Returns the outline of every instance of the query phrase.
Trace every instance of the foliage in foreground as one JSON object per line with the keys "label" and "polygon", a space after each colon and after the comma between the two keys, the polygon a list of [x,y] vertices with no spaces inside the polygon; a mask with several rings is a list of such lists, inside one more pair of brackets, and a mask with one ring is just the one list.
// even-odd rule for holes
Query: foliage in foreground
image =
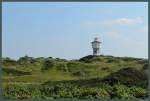
{"label": "foliage in foreground", "polygon": [[3,96],[4,98],[19,99],[29,99],[27,98],[34,99],[55,99],[66,98],[83,99],[112,99],[116,98],[121,99],[128,99],[143,98],[143,99],[148,97],[148,91],[145,89],[138,87],[134,86],[132,87],[128,87],[124,85],[120,85],[118,84],[111,86],[104,84],[102,85],[104,86],[94,87],[87,87],[74,85],[59,83],[60,84],[52,85],[15,85],[5,85],[4,89],[2,90],[4,91]]}

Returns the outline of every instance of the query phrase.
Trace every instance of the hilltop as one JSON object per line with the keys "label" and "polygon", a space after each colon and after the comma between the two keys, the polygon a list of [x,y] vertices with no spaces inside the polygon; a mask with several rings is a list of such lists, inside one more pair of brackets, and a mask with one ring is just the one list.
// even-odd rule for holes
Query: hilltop
{"label": "hilltop", "polygon": [[3,81],[6,82],[12,80],[15,82],[30,82],[30,80],[36,82],[41,82],[49,80],[59,81],[60,80],[67,80],[86,79],[95,78],[99,77],[102,78],[109,75],[110,74],[116,72],[121,69],[126,68],[133,68],[138,70],[142,70],[147,63],[147,59],[143,59],[127,57],[120,57],[106,56],[100,55],[102,56],[94,56],[90,55],[79,59],[80,60],[68,60],[56,58],[49,57],[47,58],[39,57],[41,58],[34,58],[25,56],[20,58],[21,59],[15,60],[7,58],[3,58],[3,63],[2,61],[3,67]]}

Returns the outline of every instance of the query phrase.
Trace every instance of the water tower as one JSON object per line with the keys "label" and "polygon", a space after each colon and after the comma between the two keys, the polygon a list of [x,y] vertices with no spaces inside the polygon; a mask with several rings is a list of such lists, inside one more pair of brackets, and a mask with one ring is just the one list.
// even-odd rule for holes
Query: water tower
{"label": "water tower", "polygon": [[92,44],[93,51],[93,55],[99,55],[100,49],[100,44],[101,42],[97,39],[99,38],[95,37],[93,42],[91,42]]}

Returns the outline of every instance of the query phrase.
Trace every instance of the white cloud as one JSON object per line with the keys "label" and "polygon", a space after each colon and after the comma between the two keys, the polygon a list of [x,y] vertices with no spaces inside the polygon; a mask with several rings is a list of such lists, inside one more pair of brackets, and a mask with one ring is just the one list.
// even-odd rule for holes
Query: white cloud
{"label": "white cloud", "polygon": [[114,24],[127,25],[139,24],[143,23],[143,19],[141,17],[137,17],[133,19],[129,18],[122,18],[114,20],[113,23]]}
{"label": "white cloud", "polygon": [[131,25],[142,24],[143,22],[143,18],[141,17],[137,17],[133,18],[123,18],[113,19],[109,19],[101,21],[100,20],[96,21],[88,21],[84,22],[84,25],[87,26],[94,27],[98,27],[103,26],[101,27],[106,26],[111,26],[111,27],[115,25]]}

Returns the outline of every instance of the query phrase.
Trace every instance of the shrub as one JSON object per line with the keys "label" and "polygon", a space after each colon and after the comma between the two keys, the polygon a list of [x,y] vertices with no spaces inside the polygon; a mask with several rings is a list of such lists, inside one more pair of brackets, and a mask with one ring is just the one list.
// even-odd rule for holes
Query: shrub
{"label": "shrub", "polygon": [[53,68],[55,65],[55,61],[50,59],[46,60],[45,61],[43,64],[42,70],[47,70]]}
{"label": "shrub", "polygon": [[53,99],[68,98],[85,99],[112,99],[116,98],[121,99],[129,99],[142,98],[144,99],[148,97],[148,91],[145,89],[138,87],[128,87],[124,85],[116,84],[118,85],[111,86],[107,84],[104,84],[98,87],[90,87],[78,86],[71,83],[65,83],[61,82],[53,85],[16,85],[6,85],[3,90],[3,98],[18,99],[30,99],[34,98],[43,99]]}
{"label": "shrub", "polygon": [[113,91],[112,98],[127,99],[132,99],[139,98],[144,99],[148,97],[148,91],[145,89],[138,87],[134,86],[132,87],[128,87],[124,85],[114,85],[113,87]]}
{"label": "shrub", "polygon": [[120,69],[119,71],[112,73],[104,78],[103,79],[102,81],[111,85],[113,85],[119,83],[130,86],[136,86],[134,85],[138,86],[143,87],[148,85],[148,75],[146,74],[142,71],[136,70],[138,69],[130,68],[122,68],[124,69]]}
{"label": "shrub", "polygon": [[111,58],[107,60],[107,63],[113,63],[113,62],[117,63],[121,62],[119,60],[112,58]]}
{"label": "shrub", "polygon": [[122,85],[114,85],[113,88],[112,98],[125,99],[131,99],[136,98],[128,92],[128,88],[126,86]]}
{"label": "shrub", "polygon": [[85,72],[81,71],[76,71],[78,72],[73,73],[73,75],[78,76],[85,76]]}
{"label": "shrub", "polygon": [[23,85],[7,85],[3,90],[3,97],[6,98],[21,99],[36,98],[41,98],[41,93],[38,88],[39,87],[33,86],[29,85],[31,86]]}
{"label": "shrub", "polygon": [[134,61],[135,59],[136,58],[127,57],[123,57],[122,60],[127,62],[130,61]]}
{"label": "shrub", "polygon": [[66,63],[58,63],[57,65],[56,63],[56,68],[59,70],[61,70],[65,72],[66,72],[70,71],[68,69],[68,67]]}
{"label": "shrub", "polygon": [[148,96],[148,88],[147,90],[139,87],[134,86],[129,89],[130,90],[130,94],[131,94],[137,98],[147,98]]}
{"label": "shrub", "polygon": [[2,59],[2,64],[5,66],[7,66],[12,65],[10,66],[15,65],[18,63],[16,61],[7,57]]}
{"label": "shrub", "polygon": [[28,57],[27,55],[23,57],[20,57],[17,62],[20,64],[28,64],[36,62],[35,61],[33,57]]}
{"label": "shrub", "polygon": [[148,70],[148,63],[145,63],[142,69],[144,70]]}
{"label": "shrub", "polygon": [[82,58],[79,59],[79,61],[89,63],[93,61],[91,61],[94,57],[98,57],[97,56],[89,55],[87,56],[86,56]]}
{"label": "shrub", "polygon": [[102,67],[101,70],[109,70],[109,68],[107,67]]}

